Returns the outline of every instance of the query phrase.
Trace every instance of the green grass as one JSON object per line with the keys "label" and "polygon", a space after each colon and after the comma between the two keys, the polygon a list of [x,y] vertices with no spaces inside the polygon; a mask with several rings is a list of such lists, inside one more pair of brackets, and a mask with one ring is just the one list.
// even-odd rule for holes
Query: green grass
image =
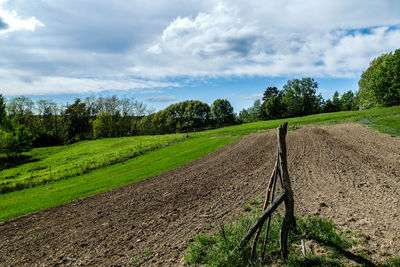
{"label": "green grass", "polygon": [[23,188],[22,190],[0,194],[0,220],[6,219],[34,212],[43,209],[56,206],[73,200],[108,190],[152,176],[178,167],[203,156],[219,148],[252,132],[275,128],[284,121],[288,121],[292,130],[294,122],[299,127],[308,124],[332,124],[348,122],[354,122],[363,123],[381,131],[393,135],[400,135],[400,106],[396,107],[360,111],[340,112],[280,120],[262,121],[195,133],[190,133],[190,138],[183,139],[184,134],[115,138],[87,141],[67,146],[34,149],[26,155],[31,157],[29,161],[7,169],[4,163],[0,163],[0,181],[3,185],[5,191]]}
{"label": "green grass", "polygon": [[[237,218],[233,223],[222,225],[216,234],[205,234],[203,233],[196,235],[193,242],[189,244],[189,251],[185,257],[185,262],[190,265],[211,266],[268,266],[272,265],[277,266],[353,266],[358,263],[361,266],[369,266],[374,265],[368,258],[371,252],[364,248],[364,240],[356,234],[349,232],[344,233],[339,231],[331,220],[310,216],[296,217],[297,226],[295,231],[291,231],[289,235],[289,244],[288,248],[289,254],[287,260],[283,260],[280,256],[279,234],[282,223],[282,217],[279,215],[272,219],[271,224],[269,238],[266,248],[266,256],[262,262],[262,242],[265,236],[265,225],[260,236],[260,240],[257,246],[257,258],[251,259],[250,255],[251,249],[249,243],[241,250],[236,249],[241,239],[246,233],[250,227],[261,214],[260,209],[255,208],[248,214]],[[399,258],[392,258],[378,264],[378,266],[398,266]],[[306,241],[306,256],[303,256],[301,249],[301,240]],[[354,247],[357,247],[357,252],[351,252]]]}
{"label": "green grass", "polygon": [[240,137],[227,137],[225,138],[189,138],[184,142],[175,143],[171,145],[151,152],[124,162],[100,169],[94,170],[86,174],[59,181],[0,195],[0,220],[27,214],[39,210],[59,205],[76,199],[112,189],[123,185],[141,180],[147,177],[153,176],[178,167],[203,156],[239,138]]}
{"label": "green grass", "polygon": [[[221,136],[228,135],[244,135],[261,130],[276,128],[282,123],[286,121],[293,126],[295,122],[299,126],[313,124],[319,125],[324,124],[332,125],[330,124],[348,123],[352,122],[371,125],[374,128],[385,133],[395,135],[400,135],[400,106],[394,106],[396,107],[382,108],[376,108],[368,110],[358,111],[346,111],[331,113],[325,113],[300,117],[276,120],[262,121],[217,129],[199,133],[198,134],[202,136],[210,136],[217,135]],[[379,126],[385,126],[381,128],[380,129]],[[384,127],[386,130],[382,131]]]}
{"label": "green grass", "polygon": [[3,163],[3,170],[0,171],[0,192],[3,193],[18,190],[25,188],[81,175],[93,170],[122,162],[147,152],[181,140],[185,136],[178,134],[176,135],[145,136],[135,137],[110,138],[91,141],[85,141],[66,146],[62,146],[42,148],[36,148],[27,153],[24,153],[27,163],[6,168],[7,162]]}

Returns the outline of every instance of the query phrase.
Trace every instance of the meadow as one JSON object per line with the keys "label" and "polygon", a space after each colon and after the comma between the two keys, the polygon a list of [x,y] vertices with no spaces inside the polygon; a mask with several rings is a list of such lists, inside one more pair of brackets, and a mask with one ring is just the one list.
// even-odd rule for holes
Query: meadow
{"label": "meadow", "polygon": [[0,180],[3,193],[0,194],[0,220],[16,217],[59,205],[80,198],[102,192],[150,177],[178,167],[208,154],[250,133],[275,128],[284,121],[288,121],[292,131],[295,123],[297,128],[310,124],[332,124],[353,122],[362,124],[393,136],[400,136],[400,106],[387,108],[379,108],[361,111],[352,111],[320,114],[279,120],[262,121],[200,132],[185,134],[178,134],[101,139],[93,141],[86,141],[66,146],[42,148],[36,148],[24,155],[29,159],[19,165],[7,166],[0,166]]}
{"label": "meadow", "polygon": [[172,135],[148,136],[113,138],[108,138],[91,141],[84,141],[70,145],[39,148],[35,148],[28,152],[22,155],[22,163],[14,163],[14,166],[6,166],[10,163],[4,162],[0,168],[0,192],[4,193],[18,190],[81,175],[93,170],[101,168],[122,162],[152,150],[183,140],[184,135],[178,134]]}

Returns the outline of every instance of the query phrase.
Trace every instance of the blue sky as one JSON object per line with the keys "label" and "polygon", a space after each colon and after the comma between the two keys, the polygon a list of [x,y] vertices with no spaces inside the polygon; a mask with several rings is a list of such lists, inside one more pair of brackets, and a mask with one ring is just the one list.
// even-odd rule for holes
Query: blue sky
{"label": "blue sky", "polygon": [[261,97],[264,89],[268,86],[282,87],[289,78],[313,77],[319,84],[319,92],[327,99],[337,90],[341,93],[348,90],[356,91],[359,77],[374,57],[400,48],[400,1],[391,0],[313,1],[298,0],[276,1],[180,1],[174,0],[166,1],[44,0],[0,0],[0,92],[7,97],[25,95],[35,99],[52,99],[60,103],[71,103],[76,97],[117,95],[121,97],[134,97],[152,107],[160,109],[179,101],[195,99],[209,103],[218,98],[228,98],[237,112],[252,105],[253,101]]}

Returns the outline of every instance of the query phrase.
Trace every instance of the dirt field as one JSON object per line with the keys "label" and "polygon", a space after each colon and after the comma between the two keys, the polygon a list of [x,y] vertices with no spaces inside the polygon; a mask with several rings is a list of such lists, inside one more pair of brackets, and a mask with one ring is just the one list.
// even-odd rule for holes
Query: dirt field
{"label": "dirt field", "polygon": [[[212,230],[243,212],[243,206],[263,194],[276,157],[276,130],[251,135],[233,143],[205,157],[172,171],[114,190],[76,201],[31,215],[0,223],[0,266],[35,265],[45,266],[64,265],[103,265],[112,266],[129,265],[132,261],[147,265],[177,265],[181,263],[189,240],[201,230]],[[342,229],[363,233],[374,260],[383,258],[388,254],[400,256],[400,139],[377,133],[359,125],[348,124],[322,127],[307,127],[289,132],[287,138],[289,171],[295,196],[295,209],[298,214],[313,214],[332,219]]]}

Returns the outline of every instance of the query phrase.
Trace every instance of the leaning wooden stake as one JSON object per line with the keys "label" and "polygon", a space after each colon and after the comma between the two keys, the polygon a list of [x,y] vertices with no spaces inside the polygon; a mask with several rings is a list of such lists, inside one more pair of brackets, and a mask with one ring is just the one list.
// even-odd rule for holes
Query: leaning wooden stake
{"label": "leaning wooden stake", "polygon": [[269,208],[265,210],[262,214],[257,220],[254,225],[250,227],[250,228],[243,239],[241,241],[238,247],[239,250],[243,249],[243,248],[250,240],[259,227],[263,227],[262,226],[266,220],[276,209],[285,199],[285,193],[281,193],[276,199],[275,201],[270,204]]}
{"label": "leaning wooden stake", "polygon": [[280,169],[282,177],[283,183],[283,190],[286,196],[284,201],[285,205],[285,214],[280,232],[280,238],[281,254],[283,258],[287,258],[288,252],[287,245],[288,239],[288,235],[290,227],[295,227],[296,223],[294,215],[294,205],[293,190],[292,192],[287,166],[287,157],[285,137],[286,137],[288,123],[286,122],[277,128],[278,142],[278,154],[280,158]]}
{"label": "leaning wooden stake", "polygon": [[[262,211],[265,211],[267,208],[270,202],[270,197],[275,178],[277,165],[278,161],[276,161],[274,170],[273,171],[269,180],[269,183],[266,191],[266,195]],[[262,227],[260,227],[257,232],[254,238],[252,248],[251,254],[251,258],[255,259],[256,258],[257,248],[257,244],[259,237],[261,233]]]}

